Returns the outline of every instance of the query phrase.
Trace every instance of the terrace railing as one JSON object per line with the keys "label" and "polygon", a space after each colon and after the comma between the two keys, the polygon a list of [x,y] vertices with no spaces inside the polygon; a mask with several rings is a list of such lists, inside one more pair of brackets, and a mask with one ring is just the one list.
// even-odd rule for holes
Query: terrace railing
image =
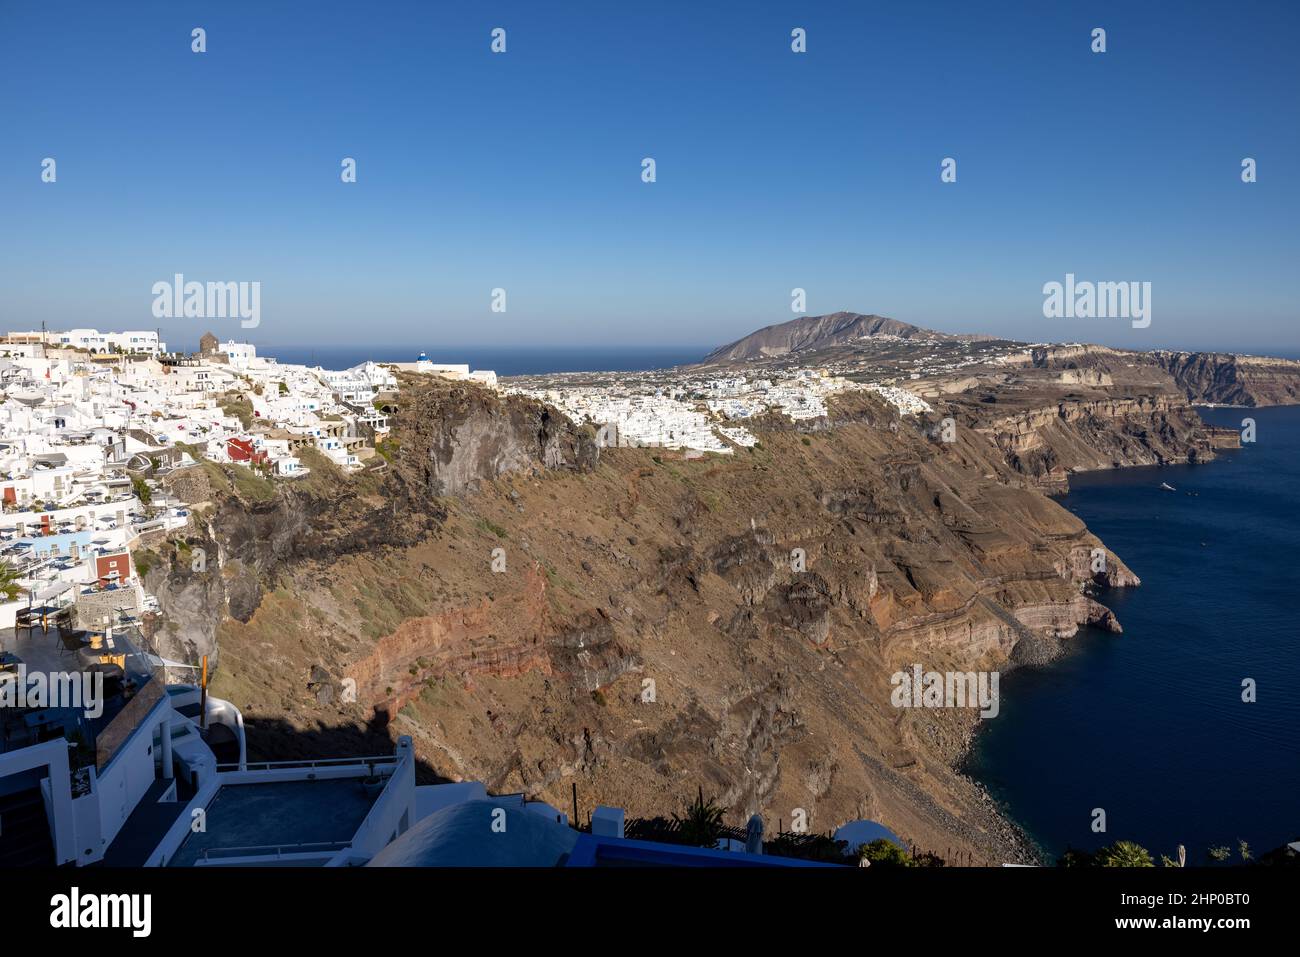
{"label": "terrace railing", "polygon": [[95,736],[95,766],[101,773],[131,737],[138,726],[158,701],[165,696],[165,676],[162,668],[148,668],[148,678],[137,690],[135,694],[122,710]]}
{"label": "terrace railing", "polygon": [[324,842],[237,847],[205,848],[198,859],[206,863],[214,859],[247,858],[255,857],[280,859],[288,855],[315,854],[333,854],[352,845],[350,841]]}
{"label": "terrace railing", "polygon": [[300,768],[324,768],[356,765],[373,767],[381,765],[388,766],[397,764],[401,757],[397,755],[388,755],[384,756],[350,757],[252,762],[248,761],[242,769],[238,763],[225,763],[217,765],[218,771],[243,770],[251,771],[258,770],[276,770]]}

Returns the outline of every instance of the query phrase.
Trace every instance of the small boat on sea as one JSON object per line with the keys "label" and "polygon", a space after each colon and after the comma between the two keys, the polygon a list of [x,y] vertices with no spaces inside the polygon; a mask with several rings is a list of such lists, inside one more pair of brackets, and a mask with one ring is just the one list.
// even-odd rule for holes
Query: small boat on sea
{"label": "small boat on sea", "polygon": [[1172,486],[1167,483],[1162,482],[1159,487],[1164,490],[1173,491],[1177,490]]}

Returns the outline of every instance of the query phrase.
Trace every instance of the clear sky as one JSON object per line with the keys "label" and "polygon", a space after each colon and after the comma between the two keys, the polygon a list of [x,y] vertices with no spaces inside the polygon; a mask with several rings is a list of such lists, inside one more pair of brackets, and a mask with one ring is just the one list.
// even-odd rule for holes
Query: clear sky
{"label": "clear sky", "polygon": [[[1300,354],[1295,278],[1300,259],[1300,2],[1042,2],[669,3],[236,2],[0,3],[0,327],[161,328],[169,343],[192,346],[204,328],[267,346],[361,340],[422,346],[712,346],[790,317],[790,289],[806,288],[808,312],[869,311],[948,331],[987,332],[1029,340],[1090,340],[1137,348],[1168,346]],[[244,332],[235,320],[153,319],[151,285],[180,272],[189,280],[261,282],[261,326]],[[1042,285],[1070,272],[1082,280],[1152,282],[1152,324],[1143,330],[1117,319],[1044,319]],[[957,183],[940,183],[942,158],[957,159]],[[207,53],[191,53],[191,28],[207,29]],[[356,158],[358,183],[340,182],[342,158]],[[489,51],[492,28],[506,28],[507,53]],[[1090,52],[1092,28],[1107,29],[1107,53]],[[1241,182],[1242,158],[1257,159],[1258,183]],[[807,54],[791,52],[792,28],[807,29]],[[641,182],[642,158],[656,159],[657,183]],[[490,311],[492,288],[506,289],[507,312]],[[41,182],[43,158],[56,158],[57,183]]]}

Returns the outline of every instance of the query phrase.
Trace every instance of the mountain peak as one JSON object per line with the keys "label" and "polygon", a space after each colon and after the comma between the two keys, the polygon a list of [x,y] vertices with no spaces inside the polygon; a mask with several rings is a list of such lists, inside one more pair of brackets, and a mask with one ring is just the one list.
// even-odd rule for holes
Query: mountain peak
{"label": "mountain peak", "polygon": [[734,361],[756,358],[779,356],[797,352],[809,352],[848,343],[856,339],[885,335],[906,339],[939,334],[904,322],[877,315],[840,311],[822,316],[803,317],[762,328],[734,342],[716,349],[703,359],[703,363]]}

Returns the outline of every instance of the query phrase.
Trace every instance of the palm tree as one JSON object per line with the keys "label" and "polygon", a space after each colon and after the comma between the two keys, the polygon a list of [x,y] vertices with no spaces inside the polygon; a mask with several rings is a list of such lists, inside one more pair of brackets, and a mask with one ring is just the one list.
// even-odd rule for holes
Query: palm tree
{"label": "palm tree", "polygon": [[1104,867],[1153,867],[1154,863],[1148,851],[1136,843],[1128,841],[1118,841],[1109,846],[1101,848],[1097,853],[1096,860],[1098,865]]}
{"label": "palm tree", "polygon": [[695,801],[687,805],[685,817],[680,817],[674,814],[674,819],[679,825],[679,832],[684,840],[690,844],[703,847],[712,847],[717,843],[723,824],[724,809],[711,801],[705,802],[701,788]]}
{"label": "palm tree", "polygon": [[19,582],[16,571],[8,561],[0,559],[0,593],[6,601],[16,601],[21,594],[23,590]]}

